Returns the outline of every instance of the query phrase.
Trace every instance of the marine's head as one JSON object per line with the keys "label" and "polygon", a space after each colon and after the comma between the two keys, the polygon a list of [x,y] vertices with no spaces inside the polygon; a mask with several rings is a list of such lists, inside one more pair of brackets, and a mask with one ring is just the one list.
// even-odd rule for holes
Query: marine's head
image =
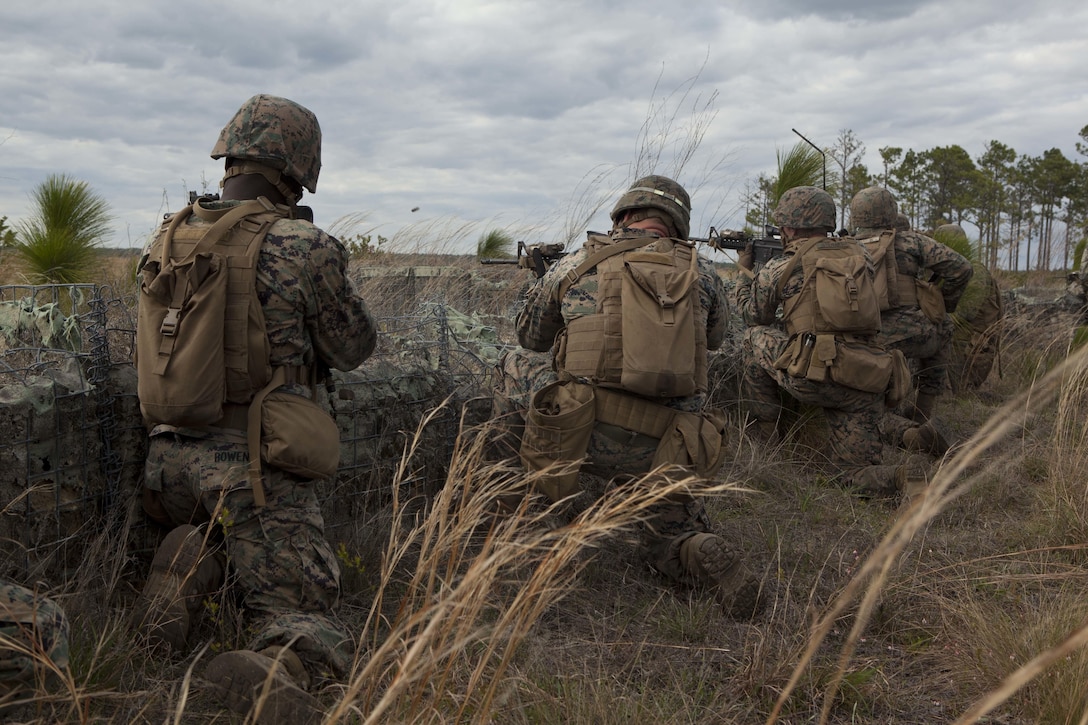
{"label": "marine's head", "polygon": [[211,154],[213,159],[227,158],[227,171],[225,179],[237,174],[258,173],[283,192],[287,199],[298,202],[302,187],[315,194],[321,163],[321,131],[316,117],[310,110],[291,100],[259,93],[247,100],[222,130]]}
{"label": "marine's head", "polygon": [[677,182],[664,176],[650,175],[637,180],[620,198],[611,212],[611,219],[616,227],[624,223],[635,223],[650,218],[660,219],[669,229],[669,236],[687,240],[690,229],[690,199],[684,188]]}
{"label": "marine's head", "polygon": [[894,229],[898,212],[896,200],[887,189],[875,186],[862,189],[855,194],[850,203],[850,226],[855,229]]}
{"label": "marine's head", "polygon": [[825,233],[832,231],[836,225],[836,211],[833,199],[828,192],[814,186],[799,186],[788,190],[781,197],[773,213],[776,225],[782,228],[790,228],[800,230],[810,230]]}

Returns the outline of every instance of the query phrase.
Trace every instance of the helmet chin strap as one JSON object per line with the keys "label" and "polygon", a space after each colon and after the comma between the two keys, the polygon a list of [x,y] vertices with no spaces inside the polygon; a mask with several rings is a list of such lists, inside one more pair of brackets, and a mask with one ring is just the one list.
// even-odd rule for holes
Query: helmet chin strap
{"label": "helmet chin strap", "polygon": [[223,188],[225,181],[234,176],[245,174],[259,174],[277,189],[290,204],[296,204],[301,198],[301,194],[296,192],[284,182],[282,173],[278,170],[259,163],[240,159],[227,168],[219,186]]}

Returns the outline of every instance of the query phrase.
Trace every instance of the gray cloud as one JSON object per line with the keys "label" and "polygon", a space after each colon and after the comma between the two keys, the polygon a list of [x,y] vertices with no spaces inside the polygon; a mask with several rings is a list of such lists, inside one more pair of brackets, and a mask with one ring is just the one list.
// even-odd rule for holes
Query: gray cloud
{"label": "gray cloud", "polygon": [[[675,173],[677,143],[691,127],[706,122],[698,152],[677,176],[692,189],[695,226],[739,224],[739,194],[760,173],[773,173],[776,153],[797,143],[792,127],[825,146],[847,127],[866,143],[868,167],[875,171],[882,145],[922,149],[958,143],[976,157],[991,138],[1032,156],[1056,145],[1072,157],[1076,133],[1088,120],[1082,72],[1088,10],[1071,1],[974,3],[967,0],[881,4],[854,1],[698,2],[675,8],[644,0],[514,0],[504,3],[334,2],[306,5],[240,0],[234,3],[138,4],[92,0],[76,5],[48,0],[6,9],[0,37],[0,214],[15,219],[26,213],[27,193],[50,173],[70,173],[91,183],[115,208],[116,244],[141,244],[165,212],[180,207],[187,189],[215,188],[222,167],[207,156],[219,130],[242,101],[258,91],[291,97],[316,112],[324,129],[324,167],[317,195],[307,200],[325,225],[351,214],[391,237],[406,228],[436,233],[446,225],[496,225],[528,229],[541,237],[560,237],[631,178],[641,154],[662,147],[658,172]],[[601,210],[590,223],[608,223]]]}

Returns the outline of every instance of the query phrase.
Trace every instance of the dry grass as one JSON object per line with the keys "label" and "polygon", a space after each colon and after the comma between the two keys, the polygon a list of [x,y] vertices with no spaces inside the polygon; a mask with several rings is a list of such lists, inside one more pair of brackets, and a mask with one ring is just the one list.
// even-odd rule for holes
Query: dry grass
{"label": "dry grass", "polygon": [[[671,588],[632,556],[631,533],[645,507],[668,490],[639,488],[579,503],[578,517],[560,530],[552,526],[560,511],[527,503],[512,516],[494,517],[496,497],[533,484],[514,469],[483,461],[480,432],[466,429],[458,439],[445,487],[428,500],[393,500],[338,544],[372,566],[345,567],[343,616],[359,634],[359,658],[349,679],[320,691],[329,722],[846,723],[1084,723],[1087,715],[1088,613],[1081,594],[1088,583],[1088,495],[1084,486],[1088,352],[1067,355],[1070,330],[1054,315],[1013,322],[1006,338],[1002,378],[994,374],[981,389],[942,401],[940,409],[961,443],[938,467],[929,495],[915,508],[900,512],[895,501],[859,500],[825,480],[812,465],[820,461],[820,426],[802,417],[789,444],[761,451],[739,432],[730,442],[735,455],[707,496],[715,526],[747,552],[752,566],[766,571],[770,606],[754,623],[727,620],[704,592]],[[74,620],[72,669],[60,683],[41,687],[13,712],[20,718],[63,722],[227,722],[200,680],[208,654],[202,647],[172,660],[142,648],[124,622],[134,595],[124,553],[124,521],[90,545],[82,569],[52,591]],[[235,613],[226,612],[197,631],[200,642],[223,647],[238,635]],[[412,474],[413,450],[408,450],[398,478]]]}

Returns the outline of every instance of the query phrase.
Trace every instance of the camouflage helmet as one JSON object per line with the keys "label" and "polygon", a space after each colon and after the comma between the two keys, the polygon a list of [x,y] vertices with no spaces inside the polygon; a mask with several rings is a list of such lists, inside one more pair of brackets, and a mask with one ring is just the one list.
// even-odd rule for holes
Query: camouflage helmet
{"label": "camouflage helmet", "polygon": [[892,194],[882,187],[873,186],[860,190],[855,194],[850,203],[850,222],[853,228],[878,229],[891,229],[895,227],[898,210],[897,204]]}
{"label": "camouflage helmet", "polygon": [[258,94],[246,101],[223,129],[211,153],[213,160],[227,157],[256,162],[277,170],[294,180],[314,194],[321,166],[321,132],[316,116],[308,109],[288,99],[262,94]]}
{"label": "camouflage helmet", "polygon": [[911,227],[910,219],[907,215],[899,211],[896,216],[896,220],[894,228],[899,231],[909,231]]}
{"label": "camouflage helmet", "polygon": [[959,224],[953,223],[944,224],[936,228],[933,236],[940,241],[944,240],[959,241],[967,241],[967,235],[965,231]]}
{"label": "camouflage helmet", "polygon": [[781,197],[773,213],[776,224],[780,227],[789,227],[799,229],[814,229],[826,232],[834,229],[836,225],[836,211],[833,199],[828,192],[814,186],[799,186],[788,190]]}
{"label": "camouflage helmet", "polygon": [[650,175],[637,180],[620,198],[611,212],[611,218],[614,224],[619,222],[627,211],[634,209],[652,208],[663,211],[673,220],[679,238],[687,239],[690,231],[690,199],[688,194],[680,184],[664,176]]}

